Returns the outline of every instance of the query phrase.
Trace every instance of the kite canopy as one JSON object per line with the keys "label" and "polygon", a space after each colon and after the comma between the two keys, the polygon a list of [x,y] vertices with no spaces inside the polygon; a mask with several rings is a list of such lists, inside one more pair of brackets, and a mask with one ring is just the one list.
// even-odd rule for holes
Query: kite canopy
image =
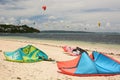
{"label": "kite canopy", "polygon": [[47,7],[44,5],[43,4],[42,9],[45,11]]}
{"label": "kite canopy", "polygon": [[76,49],[69,46],[62,46],[63,51],[71,56],[77,56],[78,54],[73,53],[73,50]]}
{"label": "kite canopy", "polygon": [[62,50],[63,48],[64,52],[67,52],[72,53],[73,48],[74,49],[76,49],[68,46],[62,46]]}
{"label": "kite canopy", "polygon": [[86,51],[81,48],[77,47],[76,48],[74,47],[75,48],[68,46],[62,46],[62,48],[64,51],[66,53],[71,56],[77,56],[81,54],[83,52],[84,52]]}
{"label": "kite canopy", "polygon": [[99,23],[98,21],[98,27],[102,26],[101,25],[100,21]]}
{"label": "kite canopy", "polygon": [[5,52],[4,54],[6,58],[6,60],[20,62],[35,62],[43,60],[48,60],[48,56],[42,51],[31,45],[28,45],[22,48],[17,49],[16,51],[10,52]]}
{"label": "kite canopy", "polygon": [[59,68],[61,72],[65,74],[77,76],[94,75],[92,76],[96,75],[100,75],[104,76],[111,75],[120,74],[120,62],[116,61],[116,60],[109,57],[101,53],[99,53],[95,51],[94,51],[91,56],[90,58],[89,54],[88,56],[86,52],[84,52],[79,56],[73,60],[67,61],[63,61],[57,62],[58,70]]}

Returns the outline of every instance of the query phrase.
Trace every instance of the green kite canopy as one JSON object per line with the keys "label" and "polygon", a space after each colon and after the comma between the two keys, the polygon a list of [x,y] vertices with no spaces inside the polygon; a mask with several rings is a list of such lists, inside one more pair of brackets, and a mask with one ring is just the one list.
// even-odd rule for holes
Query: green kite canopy
{"label": "green kite canopy", "polygon": [[28,45],[22,48],[20,48],[12,52],[4,52],[4,54],[6,58],[6,60],[18,62],[35,62],[44,60],[48,60],[48,56],[42,51],[35,47],[31,45]]}

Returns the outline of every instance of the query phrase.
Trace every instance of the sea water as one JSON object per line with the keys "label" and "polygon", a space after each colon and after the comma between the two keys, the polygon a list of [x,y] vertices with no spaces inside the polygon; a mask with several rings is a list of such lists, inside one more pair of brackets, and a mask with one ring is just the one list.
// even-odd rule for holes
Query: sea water
{"label": "sea water", "polygon": [[0,39],[9,40],[21,42],[31,44],[46,45],[55,47],[62,46],[66,45],[75,47],[76,46],[93,51],[97,51],[111,53],[120,54],[120,33],[83,33],[85,32],[81,33],[57,33],[51,32],[53,33],[46,32],[48,33],[0,33]]}
{"label": "sea water", "polygon": [[72,41],[81,41],[88,42],[99,43],[114,44],[118,44],[119,46],[120,42],[120,33],[97,33],[93,32],[95,33],[89,32],[74,33],[71,32],[67,33],[62,32],[64,33],[50,32],[46,32],[48,33],[0,33],[0,36],[5,36],[9,37],[7,36],[11,37],[9,36],[15,37],[19,37],[17,38],[21,37],[25,37],[35,39],[33,38],[38,39],[53,40],[57,40]]}

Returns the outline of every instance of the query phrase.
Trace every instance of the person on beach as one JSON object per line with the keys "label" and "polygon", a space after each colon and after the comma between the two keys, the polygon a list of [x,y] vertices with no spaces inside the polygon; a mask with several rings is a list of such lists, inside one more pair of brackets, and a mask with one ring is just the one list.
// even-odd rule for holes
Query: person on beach
{"label": "person on beach", "polygon": [[72,53],[79,55],[83,53],[84,52],[86,52],[88,54],[84,49],[77,47],[76,48],[72,50]]}

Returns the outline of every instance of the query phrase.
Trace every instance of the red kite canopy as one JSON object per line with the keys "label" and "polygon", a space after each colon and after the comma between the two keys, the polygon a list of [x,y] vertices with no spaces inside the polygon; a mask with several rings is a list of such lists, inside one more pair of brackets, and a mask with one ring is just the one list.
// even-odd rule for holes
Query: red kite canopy
{"label": "red kite canopy", "polygon": [[46,10],[46,6],[44,4],[42,7],[43,10]]}

